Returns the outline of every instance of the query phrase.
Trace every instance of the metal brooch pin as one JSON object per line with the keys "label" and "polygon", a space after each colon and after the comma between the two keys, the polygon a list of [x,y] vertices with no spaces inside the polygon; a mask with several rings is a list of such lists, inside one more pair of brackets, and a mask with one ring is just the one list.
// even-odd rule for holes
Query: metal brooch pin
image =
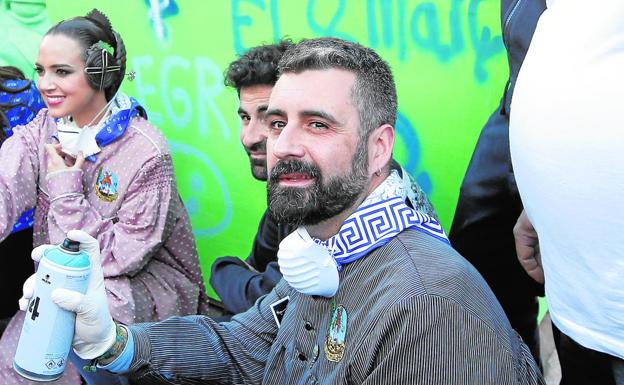
{"label": "metal brooch pin", "polygon": [[327,360],[334,362],[339,362],[343,357],[346,347],[346,340],[348,316],[345,307],[342,305],[335,306],[335,302],[333,308],[333,309],[324,346],[324,350]]}

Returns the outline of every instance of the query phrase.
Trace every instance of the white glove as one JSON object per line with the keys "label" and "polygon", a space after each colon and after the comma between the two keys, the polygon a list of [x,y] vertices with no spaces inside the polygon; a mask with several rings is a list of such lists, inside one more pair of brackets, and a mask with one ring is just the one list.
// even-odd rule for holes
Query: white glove
{"label": "white glove", "polygon": [[[60,288],[53,291],[51,295],[53,301],[62,308],[76,313],[75,332],[72,345],[77,355],[84,359],[95,359],[111,348],[116,338],[116,327],[109,311],[101,265],[99,244],[97,240],[81,230],[70,230],[67,235],[69,239],[80,242],[80,249],[88,254],[91,267],[88,287],[85,294],[70,290]],[[28,305],[28,301],[32,297],[35,285],[34,274],[25,281],[23,289],[23,296],[19,301],[20,309],[25,310]],[[43,245],[34,249],[32,253],[32,259],[39,262],[45,250],[55,246]]]}

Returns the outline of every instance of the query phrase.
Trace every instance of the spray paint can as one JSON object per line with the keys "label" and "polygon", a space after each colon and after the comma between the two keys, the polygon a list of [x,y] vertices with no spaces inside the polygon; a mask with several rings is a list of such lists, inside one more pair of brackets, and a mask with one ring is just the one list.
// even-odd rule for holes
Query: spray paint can
{"label": "spray paint can", "polygon": [[62,244],[45,251],[37,269],[35,290],[27,309],[13,365],[17,373],[28,379],[36,381],[52,381],[57,379],[63,374],[74,334],[75,322],[75,313],[62,309],[51,300],[51,292],[58,287],[80,292],[84,294],[87,288],[90,269],[89,259],[87,254],[79,250],[80,243],[66,238]]}

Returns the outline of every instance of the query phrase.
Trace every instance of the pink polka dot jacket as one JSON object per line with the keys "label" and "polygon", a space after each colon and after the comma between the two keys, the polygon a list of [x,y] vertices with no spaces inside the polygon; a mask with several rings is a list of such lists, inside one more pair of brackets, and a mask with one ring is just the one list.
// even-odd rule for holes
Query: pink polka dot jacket
{"label": "pink polka dot jacket", "polygon": [[[131,323],[161,320],[170,316],[205,313],[209,307],[189,217],[179,197],[170,153],[163,134],[142,117],[134,118],[123,136],[103,148],[94,162],[86,161],[82,170],[67,170],[51,173],[47,173],[45,143],[55,143],[56,124],[43,108],[32,122],[18,130],[0,148],[0,239],[4,239],[11,232],[12,226],[23,211],[35,207],[34,245],[60,243],[70,229],[82,229],[98,239],[101,247],[103,268],[110,309],[114,319],[124,323]],[[9,367],[20,331],[22,316],[18,313],[5,332],[0,343],[0,379]],[[23,252],[12,258],[29,258],[28,251]]]}

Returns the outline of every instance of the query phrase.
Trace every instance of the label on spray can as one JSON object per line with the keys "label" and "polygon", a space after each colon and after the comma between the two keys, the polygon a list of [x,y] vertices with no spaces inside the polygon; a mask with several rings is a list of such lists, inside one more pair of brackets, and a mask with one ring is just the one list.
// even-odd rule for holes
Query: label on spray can
{"label": "label on spray can", "polygon": [[83,252],[79,251],[79,243],[66,239],[63,244],[45,251],[37,269],[35,290],[27,309],[14,361],[14,368],[22,376],[35,381],[51,381],[60,377],[64,371],[67,358],[73,337],[75,324],[75,314],[60,308],[51,299],[51,292],[58,287],[80,292],[84,294],[87,288],[90,269],[88,256]]}

